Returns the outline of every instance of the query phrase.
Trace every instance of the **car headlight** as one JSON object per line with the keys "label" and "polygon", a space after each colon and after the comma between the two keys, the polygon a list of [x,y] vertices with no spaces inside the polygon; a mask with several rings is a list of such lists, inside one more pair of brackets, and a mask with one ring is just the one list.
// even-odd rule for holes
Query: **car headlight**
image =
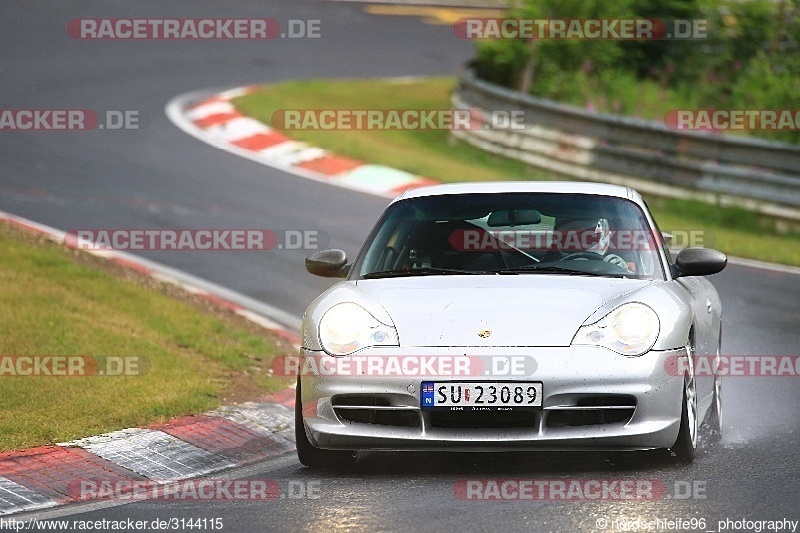
{"label": "car headlight", "polygon": [[581,326],[572,341],[572,345],[588,345],[605,347],[625,356],[638,356],[647,352],[654,344],[659,334],[660,326],[658,316],[649,306],[639,303],[628,303],[617,308],[595,323]]}
{"label": "car headlight", "polygon": [[377,346],[399,346],[397,332],[394,326],[385,324],[380,321],[362,307],[354,303],[345,302],[334,305],[322,316],[319,325],[319,337],[322,348],[329,354],[338,356],[347,355],[366,347]]}

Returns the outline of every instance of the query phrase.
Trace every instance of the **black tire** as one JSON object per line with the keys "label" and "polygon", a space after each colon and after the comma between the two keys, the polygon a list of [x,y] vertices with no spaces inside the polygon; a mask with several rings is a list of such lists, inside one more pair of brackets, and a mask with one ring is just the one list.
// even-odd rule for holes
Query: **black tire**
{"label": "black tire", "polygon": [[691,431],[687,403],[687,393],[684,391],[682,402],[682,413],[679,433],[675,443],[671,448],[676,460],[680,462],[691,463],[694,459],[696,455],[697,445],[697,428],[695,425],[695,436],[693,440]]}
{"label": "black tire", "polygon": [[302,415],[301,386],[300,380],[298,378],[296,391],[295,412],[295,431],[296,449],[299,461],[304,465],[310,468],[344,468],[351,466],[355,463],[355,453],[350,451],[328,450],[321,449],[312,445],[306,434]]}
{"label": "black tire", "polygon": [[[717,373],[714,378],[714,385],[712,399],[712,403],[704,422],[704,436],[708,439],[710,443],[716,443],[721,440],[723,431],[721,415],[723,406],[722,403],[723,398],[722,391],[722,379]],[[720,328],[719,339],[717,349],[717,356],[719,357],[721,353],[722,332]]]}
{"label": "black tire", "polygon": [[723,431],[721,419],[722,401],[722,384],[719,376],[715,376],[714,383],[714,388],[711,406],[705,420],[705,429],[704,436],[708,438],[711,443],[715,443],[721,440]]}

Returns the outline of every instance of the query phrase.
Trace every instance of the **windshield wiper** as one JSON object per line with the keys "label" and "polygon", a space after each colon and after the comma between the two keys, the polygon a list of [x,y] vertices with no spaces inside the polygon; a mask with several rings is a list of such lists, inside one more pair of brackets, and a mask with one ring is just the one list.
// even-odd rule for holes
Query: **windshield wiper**
{"label": "windshield wiper", "polygon": [[387,270],[368,273],[361,276],[365,279],[388,277],[419,276],[441,274],[468,274],[472,275],[477,274],[484,274],[487,272],[479,271],[472,271],[453,269],[430,267],[424,267],[420,268],[400,269]]}
{"label": "windshield wiper", "polygon": [[561,266],[544,264],[537,264],[533,265],[528,265],[512,268],[498,270],[493,272],[500,274],[540,273],[555,274],[580,275],[602,277],[627,278],[624,274],[605,273],[588,271],[577,269],[573,269]]}

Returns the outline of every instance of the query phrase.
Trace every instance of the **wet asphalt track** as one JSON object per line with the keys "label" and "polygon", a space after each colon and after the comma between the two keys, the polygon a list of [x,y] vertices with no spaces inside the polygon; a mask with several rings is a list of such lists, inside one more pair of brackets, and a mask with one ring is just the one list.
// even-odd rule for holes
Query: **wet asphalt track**
{"label": "wet asphalt track", "polygon": [[[0,209],[65,230],[80,228],[264,228],[317,229],[330,235],[331,244],[354,254],[385,200],[304,180],[213,149],[176,129],[163,114],[163,105],[175,95],[195,90],[303,78],[452,74],[472,54],[471,44],[455,39],[449,27],[423,24],[418,18],[367,16],[358,5],[296,0],[236,2],[5,2],[0,9],[3,62],[0,66],[1,108],[138,110],[147,127],[137,132],[3,132],[0,136]],[[70,515],[70,519],[222,518],[226,531],[363,529],[404,531],[455,530],[597,530],[598,519],[612,519],[706,518],[706,529],[716,531],[718,519],[798,519],[800,378],[732,378],[725,382],[725,437],[720,444],[702,450],[693,466],[661,464],[650,454],[603,455],[579,454],[364,454],[354,472],[318,474],[303,469],[292,455],[228,475],[278,480],[286,497],[290,483],[319,481],[319,499],[279,498],[269,502],[146,502],[106,508],[74,507],[36,516]],[[800,326],[800,276],[732,266],[713,278],[725,304],[723,349],[726,354],[797,354]],[[278,40],[266,42],[83,42],[70,39],[64,30],[68,19],[84,17],[202,17],[206,16],[322,19],[322,40]],[[328,284],[305,274],[301,262],[306,252],[146,253],[149,257],[239,291],[296,314]],[[452,489],[457,478],[555,478],[657,478],[674,497],[676,484],[699,483],[706,498],[629,502],[606,501],[482,502],[457,500]]]}

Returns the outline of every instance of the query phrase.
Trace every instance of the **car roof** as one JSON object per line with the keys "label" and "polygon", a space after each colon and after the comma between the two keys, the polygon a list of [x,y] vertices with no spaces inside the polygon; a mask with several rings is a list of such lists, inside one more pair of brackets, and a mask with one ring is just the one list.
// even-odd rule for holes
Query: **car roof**
{"label": "car roof", "polygon": [[602,183],[566,181],[502,181],[500,182],[468,182],[427,186],[411,189],[406,191],[393,200],[394,202],[407,199],[430,196],[462,194],[485,194],[515,192],[587,194],[609,196],[629,199],[642,204],[640,196],[633,190],[624,186]]}

